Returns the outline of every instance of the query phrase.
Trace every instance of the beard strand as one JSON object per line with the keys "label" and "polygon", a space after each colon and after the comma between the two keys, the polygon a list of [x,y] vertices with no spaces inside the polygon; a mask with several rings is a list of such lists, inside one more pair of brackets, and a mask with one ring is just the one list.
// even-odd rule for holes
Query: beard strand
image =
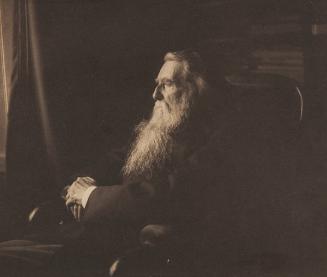
{"label": "beard strand", "polygon": [[138,125],[136,129],[137,135],[135,142],[133,144],[124,167],[123,168],[123,173],[125,177],[138,177],[143,176],[147,178],[152,178],[154,172],[158,172],[160,169],[164,168],[169,159],[170,153],[169,149],[171,148],[171,136],[167,132],[159,131],[151,126],[149,122],[143,121]]}
{"label": "beard strand", "polygon": [[150,120],[144,120],[135,128],[136,138],[127,157],[125,164],[122,170],[123,176],[131,179],[141,177],[148,179],[150,179],[163,173],[171,161],[173,153],[173,147],[176,139],[174,135],[179,128],[183,126],[190,113],[191,101],[185,98],[181,100],[179,104],[174,107],[176,108],[169,111],[168,107],[166,107],[164,102],[161,107],[155,107]]}

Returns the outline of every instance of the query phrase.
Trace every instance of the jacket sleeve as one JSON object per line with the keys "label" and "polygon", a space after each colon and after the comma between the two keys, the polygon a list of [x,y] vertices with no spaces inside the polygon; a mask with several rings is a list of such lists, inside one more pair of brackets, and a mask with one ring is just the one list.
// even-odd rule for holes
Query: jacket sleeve
{"label": "jacket sleeve", "polygon": [[153,217],[162,213],[163,207],[167,201],[168,192],[166,188],[167,184],[163,183],[159,184],[151,183],[142,181],[144,182],[135,182],[119,185],[103,186],[99,187],[92,192],[89,198],[84,212],[83,221],[85,224],[100,223],[108,223],[122,221],[122,222],[139,223],[146,222],[148,218]]}
{"label": "jacket sleeve", "polygon": [[193,154],[184,160],[181,166],[176,168],[174,172],[156,182],[135,182],[119,185],[103,186],[99,187],[93,191],[88,200],[84,213],[84,220],[85,224],[92,223],[106,222],[108,223],[121,221],[126,222],[144,223],[167,222],[167,220],[175,222],[194,221],[201,217],[203,212],[205,202],[202,197],[209,187],[218,187],[217,182],[223,182],[223,173],[227,170],[221,170],[221,155],[216,146],[218,137],[216,137],[202,147],[197,149]]}
{"label": "jacket sleeve", "polygon": [[126,156],[127,148],[116,148],[104,153],[100,158],[86,166],[80,169],[70,176],[66,182],[66,185],[69,185],[76,180],[77,177],[87,177],[85,176],[92,177],[97,183],[97,185],[101,186],[104,184],[113,184],[121,182],[121,175],[120,171],[124,162],[124,157]]}

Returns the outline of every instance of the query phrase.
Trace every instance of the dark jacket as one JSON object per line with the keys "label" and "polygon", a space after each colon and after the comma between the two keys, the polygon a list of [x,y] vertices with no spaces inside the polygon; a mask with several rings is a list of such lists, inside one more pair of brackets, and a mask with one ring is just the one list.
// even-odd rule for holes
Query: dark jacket
{"label": "dark jacket", "polygon": [[[116,236],[114,241],[120,241],[129,247],[138,243],[140,231],[143,227],[149,224],[167,224],[173,226],[174,232],[180,235],[189,237],[192,242],[196,241],[200,243],[203,236],[203,230],[206,230],[205,224],[216,221],[215,217],[223,211],[225,212],[228,205],[230,196],[228,191],[230,186],[233,168],[232,161],[228,153],[231,149],[230,131],[232,119],[228,114],[229,120],[226,119],[227,113],[223,116],[215,110],[206,113],[196,114],[197,119],[183,129],[177,141],[178,152],[183,154],[168,168],[166,174],[155,180],[140,180],[135,181],[123,180],[119,169],[116,173],[117,184],[113,184],[100,186],[92,192],[86,206],[83,218],[83,222],[87,230],[92,230],[98,234],[102,230],[110,234],[108,244],[112,244],[112,237]],[[104,238],[100,236],[102,244]]]}
{"label": "dark jacket", "polygon": [[84,224],[96,230],[110,230],[110,234],[119,234],[114,241],[122,241],[128,246],[138,243],[140,230],[148,224],[170,224],[179,236],[186,238],[200,250],[203,256],[217,256],[229,260],[247,260],[262,254],[287,256],[294,251],[293,246],[295,245],[292,203],[291,195],[292,191],[293,162],[290,157],[291,141],[280,139],[279,129],[272,126],[267,134],[267,124],[255,125],[264,120],[250,117],[248,119],[234,111],[225,109],[223,113],[219,113],[215,110],[197,117],[198,121],[191,127],[184,130],[181,147],[184,153],[183,157],[169,169],[167,175],[156,181],[151,181],[124,182],[114,185],[100,187],[91,194],[84,215]]}

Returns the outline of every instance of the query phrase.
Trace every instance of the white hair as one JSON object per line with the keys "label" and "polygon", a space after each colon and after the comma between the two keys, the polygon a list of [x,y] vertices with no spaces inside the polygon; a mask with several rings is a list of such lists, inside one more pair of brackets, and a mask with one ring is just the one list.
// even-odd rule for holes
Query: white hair
{"label": "white hair", "polygon": [[185,80],[194,84],[197,90],[197,94],[200,96],[207,92],[208,88],[208,84],[204,77],[206,74],[206,70],[203,62],[201,58],[197,52],[189,50],[182,50],[184,51],[168,52],[165,56],[163,61],[174,61],[179,62],[182,66],[183,78],[184,76]]}
{"label": "white hair", "polygon": [[132,178],[141,176],[147,178],[151,178],[166,168],[171,161],[173,148],[175,144],[175,131],[182,126],[189,116],[192,105],[191,94],[185,94],[181,98],[179,104],[169,112],[166,110],[154,110],[150,120],[144,120],[135,128],[136,136],[135,142],[133,143],[125,164],[122,171],[124,176]]}
{"label": "white hair", "polygon": [[207,89],[207,84],[204,77],[205,71],[203,63],[200,57],[195,51],[187,51],[171,52],[167,53],[164,58],[164,62],[171,61],[176,61],[182,65],[181,72],[180,86],[183,91],[182,95],[178,102],[172,105],[170,112],[163,102],[161,109],[156,109],[155,105],[150,121],[142,121],[136,128],[136,138],[134,143],[133,143],[125,164],[122,170],[123,175],[130,178],[139,177],[151,178],[165,169],[172,159],[174,145],[176,141],[175,131],[185,124],[187,119],[189,118],[197,98],[202,97]]}

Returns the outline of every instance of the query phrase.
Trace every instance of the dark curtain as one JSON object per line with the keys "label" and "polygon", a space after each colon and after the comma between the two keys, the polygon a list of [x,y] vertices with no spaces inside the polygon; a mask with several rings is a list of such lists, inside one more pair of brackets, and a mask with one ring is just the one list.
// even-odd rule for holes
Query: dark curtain
{"label": "dark curtain", "polygon": [[11,218],[12,224],[26,222],[28,213],[38,202],[46,200],[55,191],[54,180],[54,170],[50,167],[51,161],[49,158],[44,126],[42,126],[42,117],[40,103],[36,83],[36,70],[37,65],[31,51],[31,45],[36,43],[32,41],[30,24],[34,20],[28,12],[33,6],[25,0],[15,0],[13,3],[14,10],[13,23],[13,54],[12,58],[13,68],[11,79],[11,96],[9,108],[8,119],[7,150],[6,156],[7,170],[6,174],[7,182],[4,193]]}

